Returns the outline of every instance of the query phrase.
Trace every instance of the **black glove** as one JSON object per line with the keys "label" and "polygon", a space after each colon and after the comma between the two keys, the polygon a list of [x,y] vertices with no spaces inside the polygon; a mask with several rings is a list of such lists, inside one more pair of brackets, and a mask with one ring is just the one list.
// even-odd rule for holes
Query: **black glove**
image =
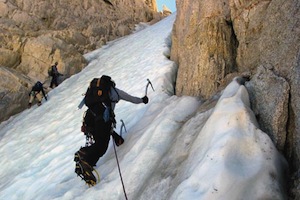
{"label": "black glove", "polygon": [[149,101],[148,97],[146,96],[145,95],[142,99],[144,104],[147,104]]}
{"label": "black glove", "polygon": [[116,145],[119,146],[123,144],[124,143],[124,139],[114,131],[113,130],[112,136]]}

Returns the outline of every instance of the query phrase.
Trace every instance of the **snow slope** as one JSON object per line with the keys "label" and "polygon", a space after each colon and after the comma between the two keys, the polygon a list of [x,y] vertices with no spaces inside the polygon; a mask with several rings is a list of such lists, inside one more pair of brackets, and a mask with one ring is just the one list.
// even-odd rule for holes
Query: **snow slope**
{"label": "snow slope", "polygon": [[112,142],[105,155],[98,161],[96,168],[101,176],[101,183],[89,188],[74,172],[75,164],[73,160],[74,153],[85,144],[85,137],[80,131],[82,117],[86,107],[78,111],[77,107],[91,79],[105,74],[112,76],[118,87],[132,95],[140,97],[144,96],[148,77],[152,81],[155,91],[149,88],[148,94],[150,101],[147,105],[119,102],[116,107],[117,125],[116,131],[120,132],[121,118],[125,122],[127,131],[122,134],[126,142],[117,150],[128,199],[143,199],[147,200],[174,199],[186,200],[195,199],[220,199],[224,200],[245,199],[284,199],[283,184],[286,162],[277,151],[269,137],[259,129],[250,108],[248,94],[245,88],[235,80],[227,86],[215,107],[204,111],[198,110],[202,103],[195,97],[174,97],[174,86],[177,69],[175,64],[165,57],[170,54],[170,36],[176,13],[160,22],[121,39],[112,42],[100,49],[85,55],[90,64],[80,73],[71,77],[49,93],[49,100],[39,107],[35,106],[0,124],[0,181],[0,199],[97,199],[108,200],[125,199],[117,167],[115,155]]}

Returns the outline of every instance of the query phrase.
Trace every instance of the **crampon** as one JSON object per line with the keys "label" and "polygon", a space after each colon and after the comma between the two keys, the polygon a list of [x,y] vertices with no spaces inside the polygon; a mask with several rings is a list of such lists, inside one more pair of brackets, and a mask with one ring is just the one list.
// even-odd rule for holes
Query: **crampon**
{"label": "crampon", "polygon": [[[100,182],[100,177],[98,172],[85,161],[81,159],[80,155],[77,151],[75,154],[74,160],[76,163],[75,169],[75,173],[83,179],[89,187],[93,186]],[[94,172],[96,175],[96,176],[92,173]],[[97,179],[96,177],[97,175]]]}

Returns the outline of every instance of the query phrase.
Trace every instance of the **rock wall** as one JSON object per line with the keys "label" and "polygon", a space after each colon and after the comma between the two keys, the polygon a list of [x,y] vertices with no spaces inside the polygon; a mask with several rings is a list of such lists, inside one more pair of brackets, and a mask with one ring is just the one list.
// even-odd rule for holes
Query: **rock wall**
{"label": "rock wall", "polygon": [[176,89],[176,93],[180,95],[191,95],[200,96],[207,98],[214,92],[216,91],[220,83],[219,83],[227,74],[237,70],[235,61],[237,42],[232,27],[232,23],[230,17],[229,3],[225,1],[204,0],[200,1],[177,1],[177,16],[173,32],[173,37],[171,59],[175,60],[179,65]]}
{"label": "rock wall", "polygon": [[[158,21],[164,16],[157,12],[156,0],[105,0],[63,0],[65,1],[55,0],[48,1],[42,0],[0,0],[0,71],[1,75],[0,84],[0,94],[6,94],[0,96],[0,113],[9,106],[11,107],[0,118],[0,122],[25,108],[26,103],[29,99],[22,94],[28,93],[31,88],[32,84],[38,80],[49,84],[49,78],[47,72],[49,67],[58,61],[58,71],[65,75],[63,78],[67,78],[83,69],[87,64],[83,56],[84,53],[88,52],[100,47],[109,41],[129,34],[134,30],[136,25],[140,22],[145,22]],[[21,77],[26,76],[26,84],[16,83],[14,89],[7,89],[8,80],[20,81]],[[20,78],[14,79],[9,71],[13,72],[14,76]]]}
{"label": "rock wall", "polygon": [[263,66],[258,66],[257,71],[252,78],[246,85],[249,92],[250,99],[252,103],[252,109],[255,114],[258,121],[261,127],[260,127],[264,132],[268,133],[271,138],[281,152],[284,152],[286,141],[287,133],[287,129],[288,109],[289,99],[290,87],[287,81],[283,78],[276,75],[272,70],[267,68]]}
{"label": "rock wall", "polygon": [[[5,67],[0,67],[0,75],[1,79],[0,90],[0,97],[1,101],[0,106],[1,115],[0,116],[0,120],[6,119],[5,118],[5,116],[10,116],[12,112],[13,113],[21,112],[23,108],[27,106],[28,102],[28,96],[27,88],[31,86],[30,83],[32,82],[27,77],[12,69]],[[27,101],[24,101],[25,98]]]}
{"label": "rock wall", "polygon": [[223,88],[222,82],[233,75],[248,74],[252,80],[247,84],[251,99],[252,107],[263,130],[268,133],[278,148],[285,156],[289,162],[291,175],[290,176],[289,194],[292,199],[300,199],[300,167],[300,89],[299,85],[300,79],[300,0],[225,0],[221,1],[205,0],[177,0],[177,18],[173,29],[171,58],[179,65],[176,89],[177,95],[193,95],[207,98]]}

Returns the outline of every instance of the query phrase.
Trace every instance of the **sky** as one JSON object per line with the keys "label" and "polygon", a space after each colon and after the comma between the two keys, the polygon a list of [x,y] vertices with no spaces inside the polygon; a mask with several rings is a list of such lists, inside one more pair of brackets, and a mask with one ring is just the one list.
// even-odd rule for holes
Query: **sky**
{"label": "sky", "polygon": [[177,11],[176,10],[176,0],[156,0],[157,6],[159,11],[162,11],[163,5],[165,5],[173,12]]}
{"label": "sky", "polygon": [[143,97],[148,78],[152,83],[155,91],[148,89],[149,104],[134,104],[123,101],[118,102],[115,110],[117,123],[116,131],[120,134],[121,120],[125,123],[127,132],[122,132],[125,142],[116,149],[127,198],[134,200],[226,200],[285,199],[283,188],[287,163],[278,152],[269,137],[259,129],[255,118],[250,108],[249,97],[246,88],[234,79],[221,94],[215,96],[216,105],[201,100],[196,97],[186,96],[179,97],[174,95],[174,88],[177,65],[166,58],[170,55],[170,36],[175,18],[174,14],[151,26],[141,27],[133,34],[116,40],[97,50],[84,55],[89,63],[85,69],[66,80],[48,93],[48,101],[44,101],[40,107],[34,106],[0,124],[0,199],[19,200],[79,200],[83,199],[120,200],[125,198],[119,174],[112,141],[111,140],[107,152],[98,162],[95,168],[100,173],[100,182],[93,187],[89,187],[75,173],[74,153],[85,144],[85,137],[80,130],[83,115],[87,108],[77,109],[78,105],[91,80],[104,74],[111,76],[115,81],[118,88],[138,97]]}

